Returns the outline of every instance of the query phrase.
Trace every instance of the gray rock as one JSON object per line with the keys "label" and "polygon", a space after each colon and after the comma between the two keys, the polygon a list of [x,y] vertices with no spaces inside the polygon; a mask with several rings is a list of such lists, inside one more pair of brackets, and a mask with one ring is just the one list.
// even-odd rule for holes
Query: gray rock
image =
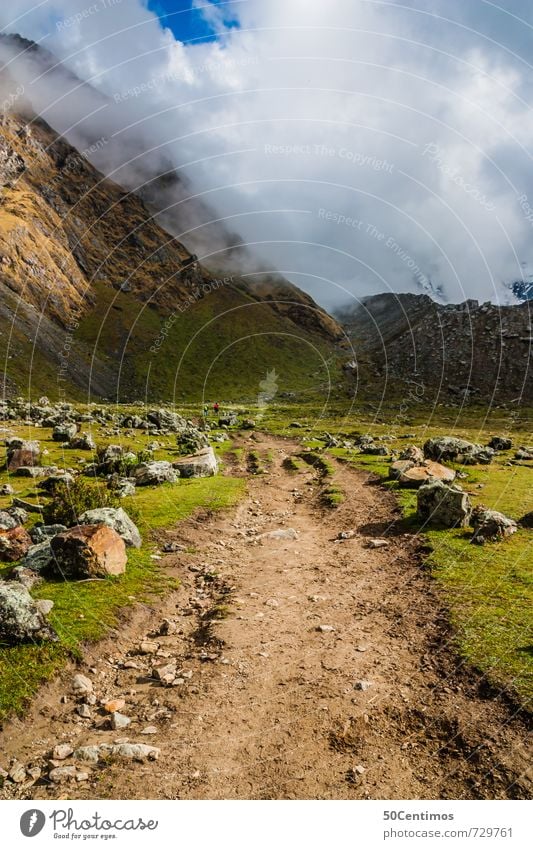
{"label": "gray rock", "polygon": [[92,716],[90,708],[88,704],[82,703],[76,707],[76,711],[79,716],[83,718],[90,719]]}
{"label": "gray rock", "polygon": [[34,601],[36,607],[45,617],[50,613],[54,606],[54,602],[52,600],[42,599],[38,599]]}
{"label": "gray rock", "polygon": [[80,524],[92,525],[93,524],[104,524],[116,531],[122,538],[127,546],[140,548],[142,544],[142,539],[137,527],[122,507],[118,508],[104,507],[86,511],[80,515],[78,520]]}
{"label": "gray rock", "polygon": [[202,477],[212,476],[217,473],[218,467],[218,462],[213,448],[210,446],[203,449],[196,454],[187,456],[172,463],[173,468],[177,470],[181,478]]}
{"label": "gray rock", "polygon": [[192,454],[196,453],[202,449],[209,447],[209,440],[207,435],[192,425],[188,425],[179,432],[176,440],[181,454]]}
{"label": "gray rock", "polygon": [[494,436],[488,443],[488,447],[493,449],[497,451],[506,451],[512,449],[512,441],[510,438],[498,436]]}
{"label": "gray rock", "polygon": [[131,496],[135,494],[135,483],[134,479],[126,478],[122,478],[117,481],[115,492],[119,498],[123,498]]}
{"label": "gray rock", "polygon": [[492,461],[494,454],[493,448],[486,447],[455,437],[446,436],[428,439],[424,445],[424,454],[426,458],[441,462],[452,461],[466,465],[481,464],[488,464]]}
{"label": "gray rock", "polygon": [[61,472],[49,476],[39,484],[39,488],[52,495],[53,495],[58,486],[61,485],[71,486],[74,480],[73,475],[67,472]]}
{"label": "gray rock", "polygon": [[66,766],[56,767],[49,771],[49,779],[55,783],[60,783],[66,781],[75,780],[77,776],[77,768],[72,765]]}
{"label": "gray rock", "polygon": [[44,478],[52,474],[55,474],[58,470],[56,466],[20,466],[12,473],[17,477],[26,477],[35,479],[38,478]]}
{"label": "gray rock", "polygon": [[28,569],[39,575],[47,571],[51,565],[53,558],[53,553],[51,547],[50,539],[44,541],[33,545],[31,545],[20,564],[23,568]]}
{"label": "gray rock", "polygon": [[76,695],[81,695],[81,696],[89,694],[93,692],[93,686],[91,680],[82,674],[76,674],[73,678],[71,684],[71,688]]}
{"label": "gray rock", "polygon": [[296,530],[292,528],[283,528],[261,534],[256,538],[261,539],[290,540],[294,540],[298,539],[298,534]]}
{"label": "gray rock", "polygon": [[85,432],[78,436],[75,436],[69,440],[68,447],[70,449],[93,451],[96,450],[96,444],[91,434]]}
{"label": "gray rock", "polygon": [[472,513],[471,523],[474,529],[474,533],[471,542],[477,544],[483,544],[488,541],[495,542],[513,534],[517,531],[517,526],[516,522],[497,511],[478,506]]}
{"label": "gray rock", "polygon": [[419,487],[417,495],[417,516],[426,524],[443,528],[462,527],[467,526],[471,511],[471,504],[468,495],[456,486],[449,486],[438,480]]}
{"label": "gray rock", "polygon": [[63,422],[63,423],[56,425],[53,430],[52,437],[54,441],[63,442],[68,442],[77,434],[77,426],[75,422]]}
{"label": "gray rock", "polygon": [[527,460],[525,461],[533,460],[533,446],[522,446],[516,451],[515,455],[515,459],[522,460]]}
{"label": "gray rock", "polygon": [[64,760],[68,757],[73,754],[73,748],[68,744],[62,743],[64,744],[57,744],[52,751],[52,758],[55,760]]}
{"label": "gray rock", "polygon": [[6,511],[2,510],[0,512],[0,530],[7,530],[15,528],[19,524],[13,516]]}
{"label": "gray rock", "polygon": [[34,571],[21,565],[16,565],[8,576],[10,580],[14,580],[19,582],[28,590],[30,590],[42,583],[44,579]]}
{"label": "gray rock", "polygon": [[156,425],[157,429],[172,431],[179,431],[185,429],[187,426],[187,422],[185,418],[178,414],[170,410],[159,408],[159,409],[148,412],[147,417],[148,421]]}
{"label": "gray rock", "polygon": [[153,461],[139,465],[135,471],[136,484],[140,486],[151,485],[158,485],[167,482],[175,483],[178,476],[172,465],[169,461]]}
{"label": "gray rock", "polygon": [[159,757],[160,749],[146,744],[132,743],[110,744],[103,743],[98,745],[80,747],[74,751],[74,758],[88,763],[97,763],[101,757],[115,757],[127,760],[135,760],[140,761],[151,760],[155,760]]}
{"label": "gray rock", "polygon": [[130,725],[132,719],[118,712],[114,712],[111,716],[110,721],[111,726],[113,730],[120,730],[125,728]]}
{"label": "gray rock", "polygon": [[415,445],[409,445],[402,450],[399,456],[399,460],[408,460],[413,461],[415,465],[421,464],[424,460],[424,453],[421,448]]}
{"label": "gray rock", "polygon": [[57,635],[35,603],[29,592],[21,583],[0,581],[0,639],[9,643],[18,643],[39,640],[58,640]]}
{"label": "gray rock", "polygon": [[31,528],[29,532],[33,542],[37,545],[47,541],[52,537],[66,530],[66,526],[59,524],[46,525],[38,524]]}

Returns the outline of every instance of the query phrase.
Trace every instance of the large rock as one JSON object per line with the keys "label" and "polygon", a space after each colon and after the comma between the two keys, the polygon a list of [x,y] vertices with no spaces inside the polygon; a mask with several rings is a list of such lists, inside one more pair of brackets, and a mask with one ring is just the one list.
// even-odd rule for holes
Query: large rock
{"label": "large rock", "polygon": [[197,477],[203,477],[215,475],[218,469],[218,462],[215,454],[213,448],[210,446],[195,454],[184,457],[172,463],[173,468],[179,471],[180,477],[186,478]]}
{"label": "large rock", "polygon": [[39,466],[40,445],[38,441],[27,441],[17,438],[6,439],[7,470],[13,472],[22,466]]}
{"label": "large rock", "polygon": [[510,438],[499,436],[494,436],[488,443],[488,447],[497,451],[506,451],[512,449],[512,441]]}
{"label": "large rock", "polygon": [[461,527],[467,526],[471,512],[471,503],[468,495],[456,486],[450,486],[440,481],[434,481],[420,487],[417,494],[417,512],[418,518],[428,525],[444,528]]}
{"label": "large rock", "polygon": [[491,462],[495,453],[492,448],[483,446],[455,437],[446,436],[428,439],[424,445],[424,454],[426,458],[437,461],[453,461],[458,463],[467,465],[480,464],[487,464]]}
{"label": "large rock", "polygon": [[122,507],[117,508],[105,507],[86,511],[80,515],[78,520],[80,524],[92,525],[97,524],[104,524],[116,531],[123,540],[127,546],[140,548],[142,544],[141,536],[137,527]]}
{"label": "large rock", "polygon": [[51,564],[51,569],[53,573],[65,579],[72,578],[76,579],[85,578],[116,576],[124,573],[126,566],[127,558],[124,540],[119,535],[116,531],[104,524],[97,525],[80,525],[72,528],[54,537],[51,541],[51,547],[54,558]]}
{"label": "large rock", "polygon": [[67,530],[67,526],[60,524],[53,524],[47,525],[39,523],[29,530],[32,541],[36,545],[49,540],[52,537]]}
{"label": "large rock", "polygon": [[14,475],[18,477],[43,478],[57,473],[58,469],[56,466],[20,466],[14,471]]}
{"label": "large rock", "polygon": [[35,603],[27,589],[21,583],[0,581],[0,640],[10,643],[18,643],[39,640],[57,640],[57,635]]}
{"label": "large rock", "polygon": [[75,436],[78,428],[75,422],[62,422],[54,427],[52,437],[54,441],[63,442],[67,442]]}
{"label": "large rock", "polygon": [[517,526],[516,522],[497,511],[478,506],[474,510],[472,514],[471,523],[474,529],[474,533],[471,542],[478,544],[483,544],[488,541],[495,542],[513,534],[517,531]]}
{"label": "large rock", "polygon": [[176,440],[181,454],[192,454],[196,453],[202,449],[209,447],[209,440],[207,434],[192,425],[188,425],[178,433]]}
{"label": "large rock", "polygon": [[28,533],[22,526],[17,527],[5,530],[0,530],[0,561],[8,562],[12,562],[22,559],[32,544],[32,540]]}
{"label": "large rock", "polygon": [[515,452],[515,459],[522,460],[526,460],[528,461],[533,460],[533,446],[522,446]]}
{"label": "large rock", "polygon": [[136,484],[141,486],[148,485],[158,485],[167,482],[175,482],[177,479],[177,474],[169,461],[154,461],[146,463],[140,464],[135,471]]}
{"label": "large rock", "polygon": [[8,530],[16,527],[20,524],[13,515],[8,512],[4,510],[0,510],[0,530]]}
{"label": "large rock", "polygon": [[156,425],[157,428],[163,430],[177,431],[182,430],[187,427],[187,422],[185,418],[172,411],[161,408],[156,410],[151,410],[147,415],[148,421]]}
{"label": "large rock", "polygon": [[416,464],[421,464],[424,460],[424,454],[421,448],[415,445],[409,445],[404,448],[400,454],[399,457],[400,460],[408,460],[412,461]]}
{"label": "large rock", "polygon": [[87,433],[83,433],[70,439],[68,444],[68,448],[73,449],[79,450],[96,451],[96,444],[91,434]]}
{"label": "large rock", "polygon": [[388,476],[398,481],[401,485],[406,487],[417,488],[433,480],[439,480],[445,482],[453,482],[456,476],[455,471],[444,466],[434,461],[428,460],[418,464],[411,460],[399,460],[391,464]]}
{"label": "large rock", "polygon": [[51,570],[51,566],[53,559],[53,553],[51,547],[51,539],[49,538],[29,547],[20,565],[24,568],[36,573],[40,574]]}

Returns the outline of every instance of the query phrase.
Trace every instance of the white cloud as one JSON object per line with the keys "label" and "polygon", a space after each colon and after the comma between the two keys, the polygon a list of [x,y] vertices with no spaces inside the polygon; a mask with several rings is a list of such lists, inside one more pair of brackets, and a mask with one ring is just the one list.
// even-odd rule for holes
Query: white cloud
{"label": "white cloud", "polygon": [[[447,300],[503,298],[502,281],[520,277],[522,261],[532,261],[530,226],[517,200],[525,192],[533,206],[530,153],[533,131],[530,107],[523,99],[529,78],[526,64],[475,32],[393,4],[376,4],[355,0],[245,0],[230,7],[242,28],[228,28],[220,41],[193,45],[179,43],[138,0],[102,4],[89,15],[87,0],[55,0],[23,16],[15,27],[57,53],[75,72],[114,100],[114,105],[89,119],[96,128],[118,132],[115,144],[101,152],[99,163],[109,171],[131,152],[125,141],[137,132],[188,175],[192,187],[253,246],[265,268],[277,267],[326,305],[342,303],[350,292],[358,296],[380,290],[417,291],[417,281],[441,286]],[[64,130],[80,110],[92,111],[91,98],[63,97],[44,116]],[[223,15],[213,6],[205,11],[218,28],[223,28]],[[444,15],[452,6],[432,4]],[[2,12],[2,23],[9,29],[6,11]],[[26,4],[18,2],[18,16]]]}

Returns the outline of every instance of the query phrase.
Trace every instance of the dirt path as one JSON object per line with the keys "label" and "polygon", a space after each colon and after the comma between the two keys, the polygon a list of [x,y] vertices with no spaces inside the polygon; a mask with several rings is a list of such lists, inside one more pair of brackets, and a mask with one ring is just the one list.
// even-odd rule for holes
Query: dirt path
{"label": "dirt path", "polygon": [[[249,449],[272,458],[265,474],[250,478],[249,495],[232,514],[198,517],[165,536],[196,551],[166,556],[165,566],[183,581],[179,590],[155,608],[142,608],[108,644],[87,658],[83,671],[92,679],[98,698],[124,697],[131,725],[122,732],[95,728],[96,708],[90,721],[76,716],[74,700],[61,704],[72,673],[47,687],[25,723],[11,723],[2,734],[1,746],[24,763],[44,764],[43,756],[59,741],[75,746],[126,739],[160,747],[159,760],[142,764],[108,763],[91,771],[89,780],[68,785],[22,787],[17,794],[26,798],[521,798],[531,796],[524,721],[501,701],[479,697],[476,677],[454,666],[443,619],[429,579],[419,565],[418,541],[395,526],[399,516],[393,497],[367,479],[365,474],[338,464],[334,482],[346,493],[345,503],[331,510],[320,504],[321,481],[309,466],[290,474],[282,462],[299,447],[287,441],[257,436],[258,441],[241,440],[243,466]],[[148,676],[152,665],[175,659],[182,672],[180,686],[164,687]],[[138,654],[138,643],[149,635],[161,645],[158,658]],[[164,617],[177,624],[176,634],[155,636]],[[386,536],[389,545],[371,549],[369,539]],[[340,531],[357,531],[350,539],[337,540]],[[281,539],[260,535],[282,530]],[[150,726],[156,733],[142,734]]]}

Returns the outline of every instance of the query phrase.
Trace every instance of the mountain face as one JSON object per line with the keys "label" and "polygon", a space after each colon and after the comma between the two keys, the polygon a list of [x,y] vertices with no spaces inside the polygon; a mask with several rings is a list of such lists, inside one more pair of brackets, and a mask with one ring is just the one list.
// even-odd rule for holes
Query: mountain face
{"label": "mountain face", "polygon": [[[280,391],[311,391],[327,380],[321,356],[330,357],[343,333],[337,323],[305,294],[280,277],[242,278],[237,273],[208,271],[189,249],[156,222],[157,186],[151,185],[150,209],[139,195],[104,177],[82,154],[36,115],[31,104],[20,97],[13,112],[4,113],[0,120],[0,351],[4,364],[4,393],[66,393],[123,400],[210,396],[253,397],[268,372],[276,370]],[[17,85],[1,74],[3,91]],[[173,188],[167,177],[166,194]]]}
{"label": "mountain face", "polygon": [[382,394],[408,398],[407,405],[443,403],[451,404],[474,403],[530,403],[533,399],[532,309],[530,303],[510,306],[497,306],[470,300],[458,305],[439,305],[426,295],[387,294],[363,298],[356,306],[336,313],[355,349],[359,387],[364,394],[369,388],[375,398],[380,398]]}

